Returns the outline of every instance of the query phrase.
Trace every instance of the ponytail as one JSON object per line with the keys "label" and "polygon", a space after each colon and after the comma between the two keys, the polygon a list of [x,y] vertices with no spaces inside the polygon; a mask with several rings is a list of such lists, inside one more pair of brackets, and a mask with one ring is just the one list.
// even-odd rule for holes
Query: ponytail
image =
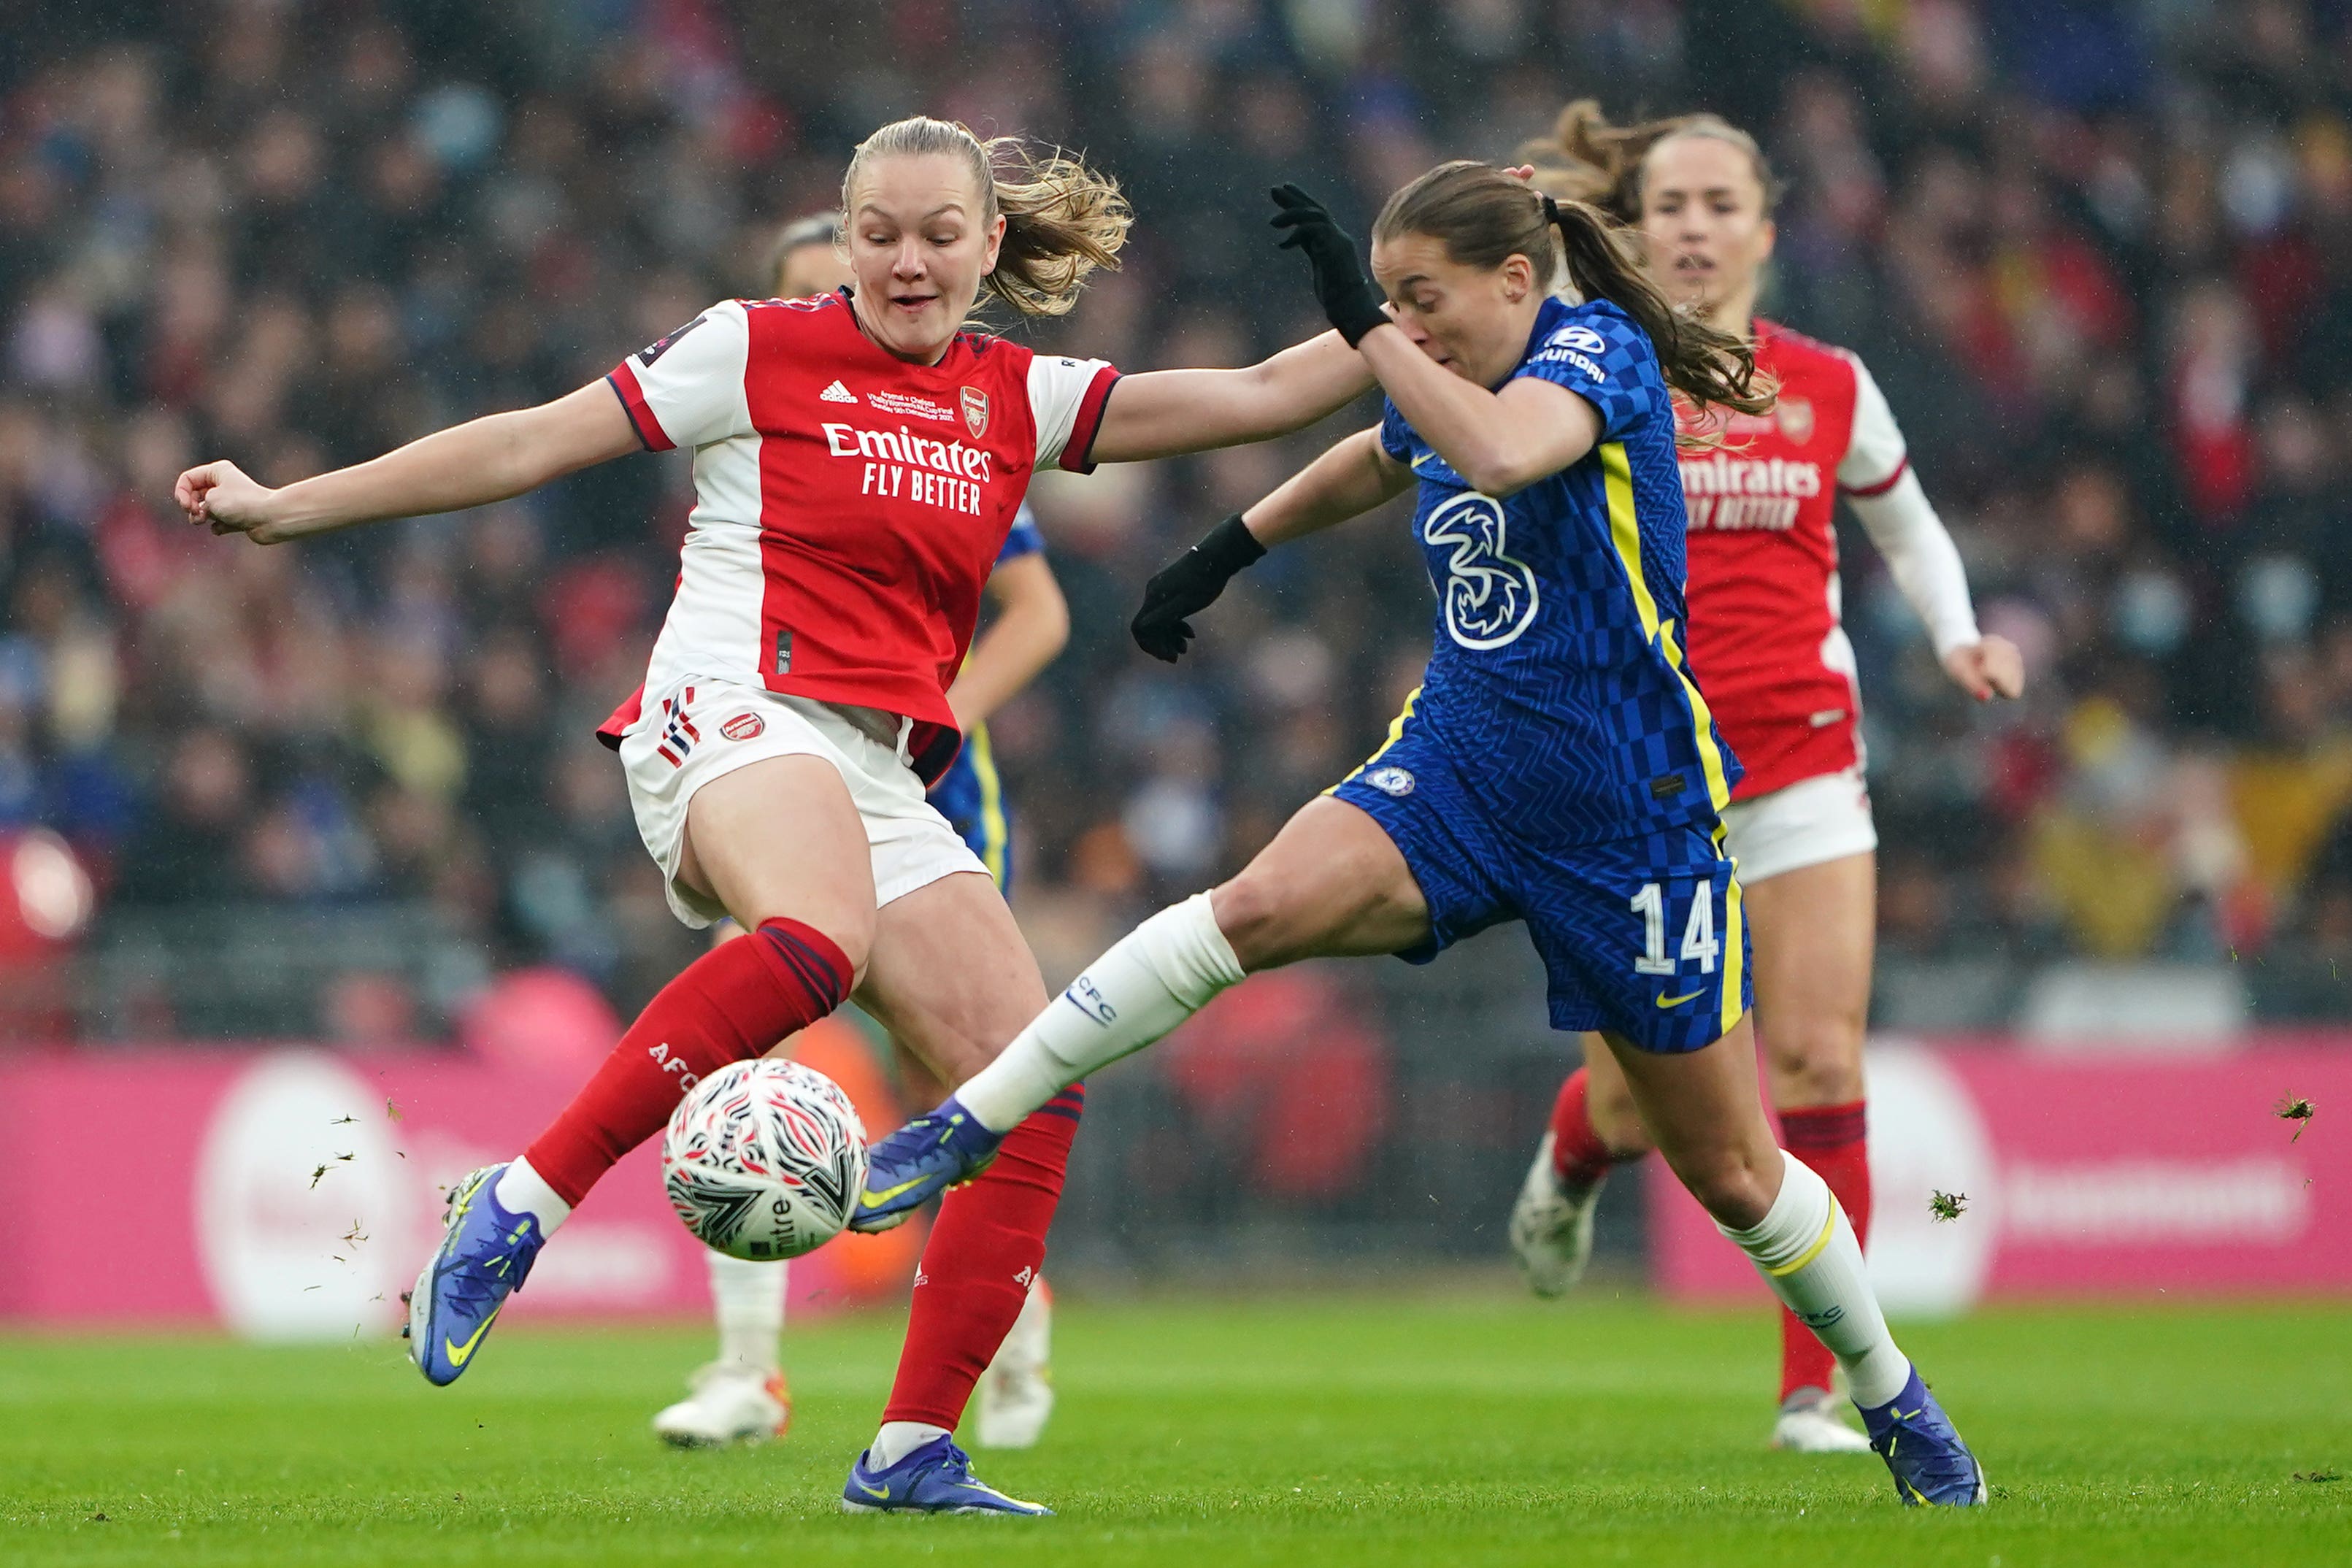
{"label": "ponytail", "polygon": [[1578,201],[1559,202],[1549,195],[1539,196],[1544,219],[1559,234],[1569,281],[1582,299],[1609,299],[1636,321],[1651,338],[1668,384],[1686,395],[1700,411],[1715,405],[1754,416],[1774,407],[1778,389],[1768,375],[1759,384],[1752,344],[1668,303],[1648,279],[1622,237],[1625,231],[1595,206]]}
{"label": "ponytail", "polygon": [[982,144],[992,170],[992,201],[1007,219],[996,268],[984,280],[983,287],[1026,317],[1066,314],[1076,303],[1086,276],[1096,268],[1116,270],[1133,213],[1115,180],[1094,171],[1078,159],[1054,153],[1040,156],[1016,137],[998,137]]}
{"label": "ponytail", "polygon": [[1039,153],[1015,136],[980,139],[962,124],[917,115],[882,127],[857,146],[844,176],[842,206],[845,225],[851,211],[854,186],[870,161],[882,156],[942,154],[964,159],[982,196],[984,223],[1003,215],[1006,225],[995,268],[982,280],[982,289],[1027,318],[1057,316],[1073,309],[1087,276],[1097,268],[1114,269],[1132,221],[1132,211],[1115,180],[1090,169],[1081,159],[1055,152]]}
{"label": "ponytail", "polygon": [[1564,263],[1568,281],[1583,300],[1607,300],[1624,311],[1651,339],[1665,382],[1702,410],[1715,405],[1747,414],[1763,414],[1773,406],[1776,389],[1769,377],[1759,378],[1752,346],[1669,304],[1643,273],[1623,226],[1590,202],[1548,195],[1486,164],[1459,160],[1433,169],[1391,195],[1373,226],[1376,240],[1416,232],[1442,240],[1452,261],[1491,270],[1514,255],[1526,256],[1540,286]]}
{"label": "ponytail", "polygon": [[1779,199],[1780,186],[1760,146],[1749,133],[1715,114],[1700,112],[1617,127],[1609,121],[1596,100],[1585,99],[1570,102],[1559,113],[1549,136],[1529,140],[1517,149],[1517,161],[1536,167],[1536,187],[1597,206],[1622,224],[1638,225],[1643,212],[1642,179],[1649,152],[1664,142],[1685,136],[1701,136],[1727,142],[1746,155],[1762,193],[1764,212],[1769,216]]}

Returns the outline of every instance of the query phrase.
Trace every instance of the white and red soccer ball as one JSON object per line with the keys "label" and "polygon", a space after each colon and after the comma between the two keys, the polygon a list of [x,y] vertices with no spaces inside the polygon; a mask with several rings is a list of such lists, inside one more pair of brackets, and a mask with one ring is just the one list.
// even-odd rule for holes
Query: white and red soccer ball
{"label": "white and red soccer ball", "polygon": [[811,1251],[843,1230],[867,1173],[866,1131],[846,1094],[828,1077],[796,1061],[762,1058],[731,1065],[703,1079],[687,1094],[671,1118],[662,1151],[663,1179],[667,1196],[686,1228],[709,1246],[731,1257],[753,1260],[787,1259]]}

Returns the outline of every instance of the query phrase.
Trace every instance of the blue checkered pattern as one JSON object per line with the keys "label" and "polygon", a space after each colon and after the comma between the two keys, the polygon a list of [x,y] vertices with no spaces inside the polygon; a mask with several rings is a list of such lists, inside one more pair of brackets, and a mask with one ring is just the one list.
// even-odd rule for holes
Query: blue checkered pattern
{"label": "blue checkered pattern", "polygon": [[1535,376],[1576,391],[1601,413],[1603,429],[1593,454],[1501,502],[1474,491],[1390,404],[1380,433],[1384,448],[1421,479],[1414,526],[1438,599],[1431,661],[1419,707],[1419,723],[1458,761],[1466,798],[1526,841],[1555,847],[1609,843],[1687,826],[1707,832],[1739,771],[1680,672],[1685,520],[1675,451],[1674,413],[1652,344],[1640,327],[1607,300],[1572,306],[1555,299],[1543,305],[1516,377]]}
{"label": "blue checkered pattern", "polygon": [[[1332,794],[1370,814],[1401,850],[1430,908],[1432,938],[1398,956],[1423,964],[1456,941],[1507,920],[1522,920],[1547,971],[1550,1023],[1561,1030],[1606,1029],[1655,1053],[1693,1051],[1718,1039],[1752,1003],[1745,920],[1740,917],[1733,866],[1717,846],[1718,828],[1679,824],[1613,842],[1569,847],[1526,837],[1492,816],[1458,771],[1454,748],[1410,709],[1393,741]],[[1685,952],[1685,941],[1697,929],[1709,932],[1717,952]],[[1640,907],[1650,884],[1657,887],[1654,916]],[[1694,920],[1694,901],[1708,900],[1703,925]]]}

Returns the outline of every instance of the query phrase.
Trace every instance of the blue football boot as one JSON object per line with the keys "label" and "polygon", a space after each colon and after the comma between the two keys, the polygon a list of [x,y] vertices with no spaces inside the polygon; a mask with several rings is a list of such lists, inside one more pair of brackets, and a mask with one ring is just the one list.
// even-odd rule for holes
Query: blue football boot
{"label": "blue football boot", "polygon": [[493,1192],[505,1163],[478,1168],[449,1191],[444,1238],[408,1296],[409,1321],[402,1332],[410,1340],[410,1355],[431,1384],[444,1386],[455,1381],[467,1367],[498,1315],[508,1294],[522,1285],[545,1239],[538,1221],[528,1214],[512,1214],[499,1205]]}
{"label": "blue football boot", "polygon": [[869,1454],[862,1454],[853,1467],[843,1493],[843,1510],[853,1513],[904,1512],[1034,1516],[1051,1516],[1053,1510],[1011,1497],[977,1480],[971,1475],[969,1456],[944,1435],[924,1443],[892,1466],[879,1470],[868,1468]]}
{"label": "blue football boot", "polygon": [[933,1110],[913,1120],[870,1148],[866,1183],[847,1225],[851,1231],[877,1232],[900,1225],[927,1200],[981,1173],[994,1157],[1003,1138],[982,1126],[952,1095]]}
{"label": "blue football boot", "polygon": [[1872,1447],[1885,1458],[1901,1500],[1906,1506],[1976,1506],[1988,1501],[1988,1490],[1981,1468],[1915,1368],[1899,1397],[1886,1405],[1861,1410]]}

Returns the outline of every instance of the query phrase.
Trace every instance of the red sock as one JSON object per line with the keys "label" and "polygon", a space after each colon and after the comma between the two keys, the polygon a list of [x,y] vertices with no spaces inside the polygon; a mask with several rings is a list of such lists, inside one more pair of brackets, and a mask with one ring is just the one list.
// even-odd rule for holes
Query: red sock
{"label": "red sock", "polygon": [[1068,1087],[1009,1133],[984,1174],[945,1196],[918,1266],[908,1330],[894,1386],[882,1420],[925,1423],[952,1431],[974,1388],[1020,1312],[1045,1254],[1045,1237],[1062,1191],[1068,1156],[1083,1106],[1083,1084]]}
{"label": "red sock", "polygon": [[[1871,1209],[1871,1189],[1866,1151],[1865,1101],[1857,1100],[1844,1104],[1790,1110],[1780,1113],[1783,1147],[1820,1174],[1846,1215],[1857,1237],[1866,1247]],[[1784,1308],[1782,1314],[1782,1400],[1801,1388],[1832,1389],[1834,1358],[1810,1330]]]}
{"label": "red sock", "polygon": [[745,939],[727,942],[701,956],[665,987],[640,1015],[603,1065],[566,1108],[525,1152],[531,1167],[568,1203],[576,1205],[600,1176],[629,1151],[663,1128],[685,1092],[708,1072],[764,1052],[781,1039],[833,1012],[847,995],[853,968],[835,942],[808,925],[781,918],[765,922]]}
{"label": "red sock", "polygon": [[1588,1070],[1580,1066],[1563,1083],[1555,1102],[1549,1127],[1554,1138],[1553,1158],[1555,1173],[1564,1186],[1587,1187],[1599,1181],[1614,1165],[1630,1158],[1610,1149],[1594,1131],[1588,1107]]}

